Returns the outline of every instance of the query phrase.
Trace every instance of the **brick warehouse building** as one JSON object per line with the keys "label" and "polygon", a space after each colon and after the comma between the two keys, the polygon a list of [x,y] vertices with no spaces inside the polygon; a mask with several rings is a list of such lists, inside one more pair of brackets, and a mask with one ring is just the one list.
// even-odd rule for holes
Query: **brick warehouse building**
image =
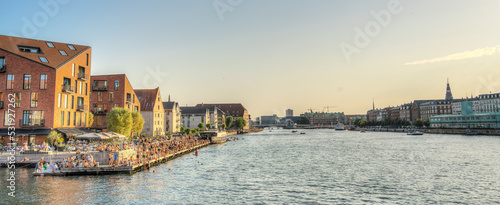
{"label": "brick warehouse building", "polygon": [[135,111],[140,112],[140,103],[135,92],[132,87],[126,75],[124,74],[118,74],[114,75],[91,75],[91,81],[92,89],[90,101],[90,109],[94,116],[94,121],[90,129],[100,132],[106,132],[107,127],[106,120],[106,114],[110,112],[113,107],[120,107],[125,108],[131,111]]}
{"label": "brick warehouse building", "polygon": [[[16,129],[15,137],[20,146],[27,142],[31,145],[43,143],[51,129],[55,128],[69,136],[77,130],[87,126],[87,118],[89,110],[89,77],[91,66],[91,47],[71,44],[14,37],[0,35],[0,102],[0,106],[3,111],[0,120],[4,123],[0,124],[0,131],[3,146],[10,142],[7,130],[13,124]],[[9,95],[15,99],[13,111],[14,121],[9,121]]]}

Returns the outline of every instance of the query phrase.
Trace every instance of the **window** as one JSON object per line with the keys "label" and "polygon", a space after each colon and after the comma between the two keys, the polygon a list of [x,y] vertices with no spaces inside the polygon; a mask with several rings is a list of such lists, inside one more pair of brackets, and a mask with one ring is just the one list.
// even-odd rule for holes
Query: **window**
{"label": "window", "polygon": [[114,104],[114,107],[118,107],[118,104]]}
{"label": "window", "polygon": [[21,103],[21,93],[19,92],[15,92],[14,95],[15,95],[15,99],[14,106],[17,108],[19,108]]}
{"label": "window", "polygon": [[75,63],[73,63],[72,66],[72,77],[75,77]]}
{"label": "window", "polygon": [[58,108],[61,108],[61,102],[62,94],[60,93],[58,93]]}
{"label": "window", "polygon": [[67,124],[69,127],[70,123],[70,118],[71,116],[69,110],[67,113]]}
{"label": "window", "polygon": [[101,92],[97,92],[97,96],[98,102],[102,102],[102,97]]}
{"label": "window", "polygon": [[36,92],[32,92],[31,95],[31,106],[32,108],[36,108],[38,104],[38,93]]}
{"label": "window", "polygon": [[77,81],[78,80],[75,80],[75,81],[74,87],[75,86],[74,90],[75,88],[74,92],[77,93],[77,87],[78,89],[77,84],[78,86]]}
{"label": "window", "polygon": [[76,50],[74,46],[72,45],[67,45],[70,50]]}
{"label": "window", "polygon": [[5,57],[0,57],[0,69],[3,69],[5,65]]}
{"label": "window", "polygon": [[115,90],[119,90],[119,81],[117,80],[115,80],[114,84]]}
{"label": "window", "polygon": [[132,95],[132,102],[135,103],[135,95],[136,94]]}
{"label": "window", "polygon": [[81,126],[81,119],[82,121],[81,115],[82,117],[81,113],[78,113],[78,126]]}
{"label": "window", "polygon": [[77,100],[77,108],[80,109],[84,109],[84,98],[82,97],[78,97]]}
{"label": "window", "polygon": [[54,45],[50,42],[46,42],[47,46],[51,48],[54,48]]}
{"label": "window", "polygon": [[37,53],[43,54],[43,53],[39,47],[22,46],[20,46],[18,45],[19,50],[22,52]]}
{"label": "window", "polygon": [[87,118],[87,113],[84,113],[83,122],[82,120],[83,124],[82,122],[83,126],[86,126]]}
{"label": "window", "polygon": [[86,66],[90,65],[89,64],[89,55],[87,52],[86,57]]}
{"label": "window", "polygon": [[[14,122],[14,117],[9,117],[9,113],[10,114],[14,115],[14,111],[10,109],[6,109],[4,112],[4,126],[7,126],[14,125],[15,121]],[[13,112],[10,112],[11,111]]]}
{"label": "window", "polygon": [[126,102],[131,102],[131,95],[132,94],[128,93],[127,94]]}
{"label": "window", "polygon": [[74,109],[74,97],[72,94],[71,99],[71,109]]}
{"label": "window", "polygon": [[38,111],[26,110],[28,111],[23,111],[22,125],[27,126],[39,126],[43,125],[44,120],[43,115],[43,111]]}
{"label": "window", "polygon": [[64,56],[67,56],[67,53],[65,51],[61,50],[59,50],[59,53]]}
{"label": "window", "polygon": [[109,95],[109,101],[113,101],[113,92],[110,92]]}
{"label": "window", "polygon": [[87,97],[87,93],[88,83],[85,83],[85,94]]}
{"label": "window", "polygon": [[48,63],[49,62],[46,57],[39,57],[40,61],[44,63]]}
{"label": "window", "polygon": [[65,94],[65,104],[64,108],[67,109],[68,107],[68,96],[69,95]]}
{"label": "window", "polygon": [[14,75],[12,74],[8,74],[7,77],[7,85],[6,89],[11,90],[13,89]]}
{"label": "window", "polygon": [[45,74],[41,74],[40,77],[40,89],[47,89],[47,75]]}
{"label": "window", "polygon": [[61,111],[61,126],[64,126],[64,111]]}
{"label": "window", "polygon": [[74,116],[73,126],[76,126],[76,113],[75,111],[73,116]]}
{"label": "window", "polygon": [[81,96],[82,92],[82,87],[83,83],[81,82],[79,82],[79,93]]}

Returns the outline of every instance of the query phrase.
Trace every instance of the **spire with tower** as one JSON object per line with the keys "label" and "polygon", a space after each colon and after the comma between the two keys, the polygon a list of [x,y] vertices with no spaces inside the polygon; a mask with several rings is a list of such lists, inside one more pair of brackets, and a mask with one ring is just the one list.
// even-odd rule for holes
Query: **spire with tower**
{"label": "spire with tower", "polygon": [[451,90],[449,83],[449,79],[447,79],[447,83],[446,94],[445,100],[448,101],[452,101],[453,99],[453,98]]}

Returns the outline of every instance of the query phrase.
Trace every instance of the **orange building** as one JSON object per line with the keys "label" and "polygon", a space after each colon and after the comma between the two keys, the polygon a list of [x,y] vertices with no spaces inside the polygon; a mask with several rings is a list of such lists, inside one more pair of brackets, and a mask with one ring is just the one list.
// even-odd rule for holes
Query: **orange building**
{"label": "orange building", "polygon": [[0,131],[3,146],[9,144],[8,127],[16,127],[15,138],[19,146],[27,143],[31,145],[43,143],[51,129],[56,128],[68,136],[80,132],[80,128],[87,127],[87,121],[89,110],[90,83],[89,78],[91,67],[91,47],[87,46],[6,36],[0,35],[0,108],[4,110],[0,118],[1,122]]}
{"label": "orange building", "polygon": [[94,116],[94,121],[90,128],[98,132],[106,132],[107,127],[106,120],[106,114],[114,107],[120,107],[125,108],[131,111],[141,112],[140,103],[135,92],[132,87],[126,75],[124,74],[118,74],[114,75],[95,75],[91,76],[92,91],[90,101],[90,109]]}

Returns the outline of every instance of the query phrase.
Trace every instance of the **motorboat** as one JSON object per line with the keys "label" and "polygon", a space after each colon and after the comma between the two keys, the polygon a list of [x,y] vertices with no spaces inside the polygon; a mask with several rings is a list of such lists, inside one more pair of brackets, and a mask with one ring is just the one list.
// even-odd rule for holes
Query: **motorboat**
{"label": "motorboat", "polygon": [[408,132],[407,135],[423,135],[423,133],[419,131],[415,131],[411,132]]}

